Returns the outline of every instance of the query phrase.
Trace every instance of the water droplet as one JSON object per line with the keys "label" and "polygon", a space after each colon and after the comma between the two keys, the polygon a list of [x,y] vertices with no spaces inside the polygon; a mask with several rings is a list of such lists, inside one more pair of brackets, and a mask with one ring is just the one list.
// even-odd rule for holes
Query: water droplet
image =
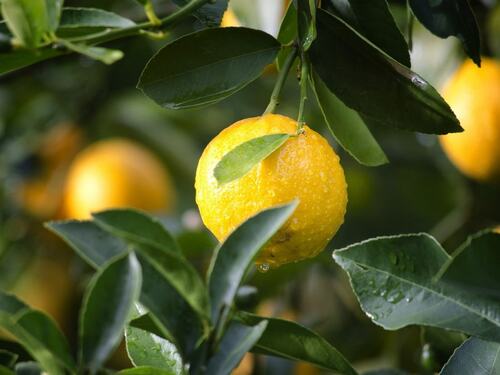
{"label": "water droplet", "polygon": [[374,313],[366,312],[366,314],[369,318],[373,320],[377,320],[378,319],[378,315]]}
{"label": "water droplet", "polygon": [[420,77],[415,75],[411,79],[412,83],[420,87],[422,87],[426,86],[426,82],[421,78]]}
{"label": "water droplet", "polygon": [[394,304],[399,302],[403,298],[403,294],[400,292],[394,292],[396,293],[391,294],[387,297],[387,301],[390,303]]}
{"label": "water droplet", "polygon": [[270,268],[269,264],[265,263],[261,264],[260,263],[257,267],[258,271],[264,273],[268,272]]}
{"label": "water droplet", "polygon": [[410,303],[412,300],[412,298],[410,297],[406,297],[405,300],[406,303]]}
{"label": "water droplet", "polygon": [[380,293],[381,298],[382,297],[385,297],[387,293],[387,291],[386,290],[382,290]]}

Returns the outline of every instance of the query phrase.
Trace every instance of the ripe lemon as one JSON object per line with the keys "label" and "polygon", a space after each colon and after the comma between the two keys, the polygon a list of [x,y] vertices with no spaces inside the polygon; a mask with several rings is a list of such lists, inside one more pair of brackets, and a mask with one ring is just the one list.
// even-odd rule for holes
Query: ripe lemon
{"label": "ripe lemon", "polygon": [[169,176],[161,162],[148,150],[142,146],[131,141],[118,138],[97,142],[81,152],[75,159],[69,170],[65,188],[64,199],[65,217],[83,219],[89,217],[91,213],[105,209],[123,207],[132,207],[155,213],[167,212],[172,206],[174,201],[174,191],[171,185]]}
{"label": "ripe lemon", "polygon": [[41,140],[36,151],[36,155],[40,162],[40,167],[37,171],[36,175],[29,177],[22,181],[17,191],[17,199],[25,211],[34,216],[40,219],[51,219],[57,217],[61,206],[65,176],[68,167],[72,159],[77,152],[83,140],[83,134],[79,127],[70,123],[62,123],[50,129],[47,133]]}
{"label": "ripe lemon", "polygon": [[237,27],[241,26],[241,24],[235,14],[231,9],[227,9],[224,13],[220,24],[220,27]]}
{"label": "ripe lemon", "polygon": [[[224,240],[234,229],[247,219],[262,210],[298,198],[300,202],[292,217],[261,252],[256,261],[257,265],[265,265],[273,267],[315,256],[324,248],[343,222],[347,201],[346,182],[339,158],[325,139],[321,135],[304,125],[304,133],[289,139],[279,149],[255,166],[244,176],[227,184],[219,185],[214,176],[214,168],[224,155],[242,143],[251,139],[270,134],[283,133],[296,134],[297,122],[281,115],[269,114],[260,117],[250,118],[239,121],[224,130],[209,143],[199,161],[195,179],[196,199],[204,223],[220,241]],[[260,266],[265,270],[266,266]]]}
{"label": "ripe lemon", "polygon": [[444,97],[460,120],[464,132],[449,134],[440,137],[441,144],[448,157],[461,172],[471,178],[481,181],[488,181],[499,179],[500,175],[500,63],[488,58],[483,58],[481,68],[476,67],[471,61],[465,62],[453,76],[445,88]]}

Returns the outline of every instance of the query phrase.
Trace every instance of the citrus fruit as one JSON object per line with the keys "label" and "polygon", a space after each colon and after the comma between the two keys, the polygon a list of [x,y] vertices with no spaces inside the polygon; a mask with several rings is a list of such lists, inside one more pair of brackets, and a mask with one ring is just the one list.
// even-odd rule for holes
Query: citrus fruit
{"label": "citrus fruit", "polygon": [[92,212],[121,207],[130,207],[140,209],[154,213],[165,213],[172,207],[174,200],[174,193],[168,174],[161,162],[149,150],[138,144],[125,139],[116,138],[98,142],[90,146],[77,155],[69,170],[64,193],[64,211],[66,217],[81,219],[88,218]]}
{"label": "citrus fruit", "polygon": [[31,175],[22,180],[16,192],[17,199],[25,211],[34,216],[40,219],[51,219],[57,217],[61,206],[65,176],[68,167],[72,159],[77,152],[83,140],[83,135],[79,127],[70,123],[62,123],[50,129],[41,139],[40,143],[37,148],[35,154],[39,163],[39,167],[34,175]]}
{"label": "citrus fruit", "polygon": [[231,9],[227,9],[224,13],[220,24],[220,27],[237,27],[241,26],[241,25],[238,19],[235,14]]}
{"label": "citrus fruit", "polygon": [[211,141],[202,154],[197,168],[195,184],[197,202],[203,222],[220,241],[224,240],[234,229],[250,217],[267,208],[292,201],[297,198],[301,201],[293,215],[257,257],[256,262],[262,270],[315,256],[324,248],[343,222],[347,201],[346,182],[339,158],[325,139],[306,125],[302,134],[290,138],[277,150],[255,166],[245,176],[220,186],[214,176],[214,169],[223,156],[237,146],[251,139],[270,134],[283,133],[296,134],[297,122],[285,116],[273,114],[238,121],[224,130]]}
{"label": "citrus fruit", "polygon": [[444,97],[459,119],[464,131],[460,133],[448,134],[440,137],[441,144],[448,157],[459,170],[468,177],[481,181],[488,181],[500,179],[500,63],[488,58],[483,58],[481,68],[476,67],[471,61],[465,62],[452,77],[444,90]]}

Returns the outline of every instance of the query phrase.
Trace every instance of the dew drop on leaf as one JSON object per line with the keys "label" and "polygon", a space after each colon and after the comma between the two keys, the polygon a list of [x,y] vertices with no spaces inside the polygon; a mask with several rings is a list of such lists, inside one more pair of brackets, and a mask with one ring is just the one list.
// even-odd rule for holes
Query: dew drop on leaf
{"label": "dew drop on leaf", "polygon": [[261,264],[260,263],[257,267],[258,271],[264,273],[268,272],[270,268],[269,264],[265,263]]}

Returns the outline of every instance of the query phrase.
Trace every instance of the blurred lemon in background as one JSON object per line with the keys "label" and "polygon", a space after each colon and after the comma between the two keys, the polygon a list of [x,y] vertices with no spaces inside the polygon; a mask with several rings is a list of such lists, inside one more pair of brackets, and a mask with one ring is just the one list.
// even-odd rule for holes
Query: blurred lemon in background
{"label": "blurred lemon in background", "polygon": [[483,58],[481,68],[476,67],[472,61],[467,60],[451,78],[444,90],[444,97],[457,116],[464,130],[462,133],[456,133],[440,136],[440,142],[446,154],[453,163],[462,173],[471,178],[481,181],[490,181],[500,178],[500,63],[490,58]]}
{"label": "blurred lemon in background", "polygon": [[39,219],[45,220],[57,217],[62,204],[62,193],[67,169],[72,159],[79,149],[83,142],[83,133],[79,127],[70,123],[62,123],[50,129],[46,135],[42,137],[41,141],[37,148],[35,155],[39,161],[39,166],[35,174],[23,180],[17,192],[17,198],[20,204],[25,211]]}
{"label": "blurred lemon in background", "polygon": [[146,148],[129,140],[117,138],[98,142],[90,146],[77,155],[69,170],[64,193],[64,213],[66,217],[81,219],[88,218],[92,212],[113,208],[124,207],[130,207],[144,210],[153,213],[165,213],[172,209],[175,199],[175,193],[168,174],[165,168],[157,157]]}
{"label": "blurred lemon in background", "polygon": [[221,21],[220,27],[237,27],[241,26],[241,25],[238,19],[232,9],[228,8],[224,13],[223,17]]}
{"label": "blurred lemon in background", "polygon": [[256,261],[262,270],[315,256],[324,248],[343,222],[347,201],[347,188],[343,171],[336,153],[322,136],[305,125],[303,134],[289,138],[279,149],[255,166],[245,176],[220,186],[214,176],[214,169],[223,156],[239,145],[254,138],[277,133],[296,134],[297,122],[287,117],[274,114],[268,114],[263,116],[245,119],[237,122],[224,130],[209,143],[199,161],[195,180],[196,200],[204,223],[220,241],[224,240],[234,229],[247,219],[260,211],[273,206],[286,203],[298,198],[300,202],[292,217],[261,252]]}

